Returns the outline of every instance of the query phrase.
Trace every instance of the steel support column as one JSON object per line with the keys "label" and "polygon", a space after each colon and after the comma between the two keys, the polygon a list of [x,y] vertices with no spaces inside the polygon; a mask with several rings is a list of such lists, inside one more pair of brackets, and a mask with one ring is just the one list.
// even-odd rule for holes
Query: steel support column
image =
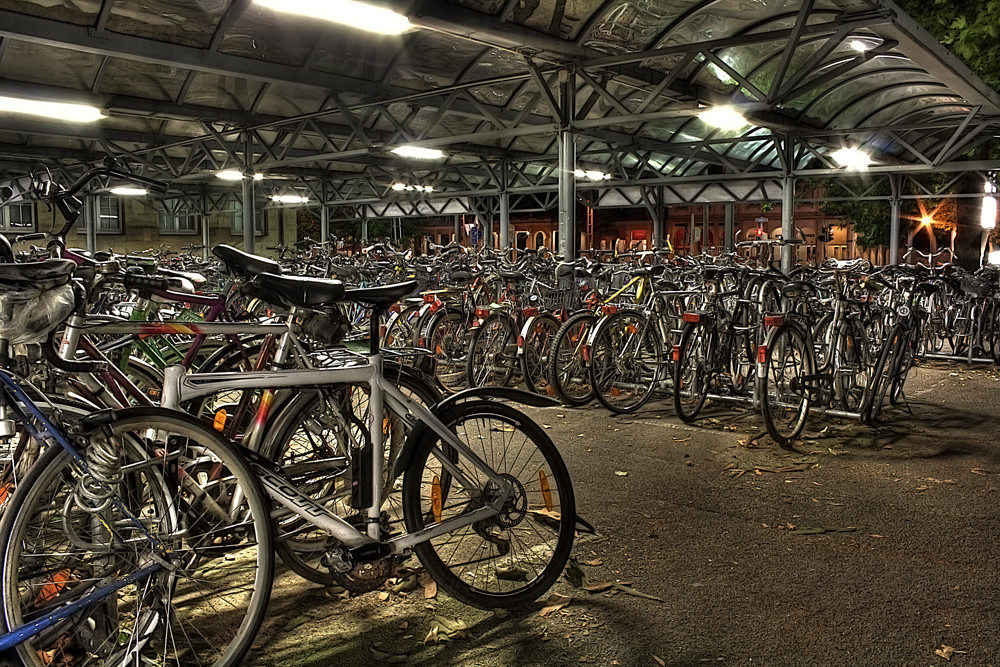
{"label": "steel support column", "polygon": [[97,249],[97,229],[100,211],[100,201],[98,195],[91,195],[86,197],[84,211],[85,215],[86,237],[87,251],[93,256]]}
{"label": "steel support column", "polygon": [[244,242],[244,251],[250,253],[255,252],[255,224],[256,210],[254,190],[254,182],[252,173],[244,173],[244,177],[242,181],[242,197],[241,201],[242,209],[243,238]]}
{"label": "steel support column", "polygon": [[732,252],[734,248],[735,230],[734,224],[735,222],[735,204],[728,202],[725,206],[725,219],[724,240],[723,244],[725,252]]}
{"label": "steel support column", "polygon": [[[782,185],[782,239],[791,240],[795,239],[794,218],[794,190],[795,180],[794,176],[788,175],[783,178]],[[782,245],[781,250],[781,270],[787,275],[794,268],[797,245]]]}
{"label": "steel support column", "polygon": [[320,239],[321,242],[328,242],[330,234],[329,225],[329,208],[324,204],[321,208],[320,224],[321,222]]}
{"label": "steel support column", "polygon": [[649,208],[652,219],[653,226],[652,235],[652,248],[664,248],[664,207],[659,205],[655,205]]}
{"label": "steel support column", "polygon": [[457,214],[454,217],[454,242],[461,242],[461,216]]}
{"label": "steel support column", "polygon": [[558,187],[559,235],[557,252],[569,262],[577,257],[576,222],[575,218],[576,208],[576,154],[575,137],[572,127],[575,111],[575,75],[569,71],[560,75],[561,91],[561,101],[562,129],[559,136],[558,154],[559,162]]}
{"label": "steel support column", "polygon": [[890,201],[890,229],[889,250],[888,265],[898,265],[899,259],[900,217],[901,211],[900,186],[900,177],[897,175],[889,175],[892,192],[892,197]]}
{"label": "steel support column", "polygon": [[208,214],[203,212],[200,216],[200,220],[203,246],[202,253],[204,261],[208,261],[210,253],[211,241],[210,218]]}
{"label": "steel support column", "polygon": [[362,247],[366,246],[369,242],[368,235],[368,222],[367,218],[361,219],[361,243]]}
{"label": "steel support column", "polygon": [[509,255],[510,247],[510,228],[509,195],[505,192],[501,192],[499,199],[499,223],[500,249],[505,253]]}

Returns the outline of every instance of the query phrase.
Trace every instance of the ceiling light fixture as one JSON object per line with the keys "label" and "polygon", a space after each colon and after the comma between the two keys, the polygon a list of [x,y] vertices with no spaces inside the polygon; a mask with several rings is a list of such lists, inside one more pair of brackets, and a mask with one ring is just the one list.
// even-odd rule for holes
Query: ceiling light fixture
{"label": "ceiling light fixture", "polygon": [[865,152],[857,148],[850,147],[846,147],[838,150],[829,155],[839,164],[845,167],[849,170],[866,170],[872,161],[870,156]]}
{"label": "ceiling light fixture", "polygon": [[994,195],[996,188],[992,181],[986,180],[984,190],[986,194],[984,198],[981,213],[981,228],[989,230],[994,229],[997,223],[998,203]]}
{"label": "ceiling light fixture", "polygon": [[41,116],[53,119],[74,122],[92,122],[107,116],[103,111],[93,106],[81,104],[46,101],[0,96],[0,112],[9,112]]}
{"label": "ceiling light fixture", "polygon": [[861,40],[855,39],[850,42],[850,47],[854,50],[862,53],[865,52],[871,48],[871,45]]}
{"label": "ceiling light fixture", "polygon": [[699,118],[708,125],[724,130],[738,130],[748,125],[747,119],[734,108],[730,106],[717,106],[705,110],[699,113]]}
{"label": "ceiling light fixture", "polygon": [[1000,250],[996,250],[994,251],[990,251],[988,255],[988,263],[992,265],[1000,265]]}
{"label": "ceiling light fixture", "polygon": [[429,192],[434,192],[434,186],[412,185],[396,182],[390,188],[395,191],[406,191]]}
{"label": "ceiling light fixture", "polygon": [[110,193],[119,196],[144,196],[148,194],[148,190],[144,188],[126,187],[115,187],[110,189]]}
{"label": "ceiling light fixture", "polygon": [[257,4],[279,12],[288,13],[324,20],[371,32],[387,35],[398,35],[408,30],[412,27],[406,16],[387,9],[352,0],[254,0]]}
{"label": "ceiling light fixture", "polygon": [[591,181],[596,182],[611,179],[611,174],[599,171],[600,170],[590,170],[576,169],[573,174],[578,178],[585,178]]}
{"label": "ceiling light fixture", "polygon": [[[228,181],[241,181],[244,177],[242,172],[238,170],[225,170],[216,173],[216,177]],[[261,173],[256,173],[252,176],[254,181],[262,181],[265,176]]]}
{"label": "ceiling light fixture", "polygon": [[308,197],[291,194],[277,195],[271,195],[270,199],[274,202],[284,204],[305,204],[309,201]]}
{"label": "ceiling light fixture", "polygon": [[442,150],[405,145],[391,149],[391,152],[402,157],[407,157],[417,159],[425,159],[429,160],[440,159],[445,156]]}

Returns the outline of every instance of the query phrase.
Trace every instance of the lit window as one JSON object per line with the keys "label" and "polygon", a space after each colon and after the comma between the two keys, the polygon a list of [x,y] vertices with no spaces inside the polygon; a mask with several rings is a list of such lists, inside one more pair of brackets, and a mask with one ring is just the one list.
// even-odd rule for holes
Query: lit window
{"label": "lit window", "polygon": [[19,202],[0,207],[0,231],[20,233],[33,232],[35,229],[35,212],[34,205],[30,202]]}
{"label": "lit window", "polygon": [[158,222],[158,229],[161,234],[168,234],[189,235],[198,233],[201,218],[200,214],[192,212],[185,206],[175,205],[169,201],[164,203],[165,208],[159,211]]}
{"label": "lit window", "polygon": [[98,234],[121,234],[123,229],[119,199],[114,196],[107,196],[103,195],[99,197],[99,209],[96,230]]}

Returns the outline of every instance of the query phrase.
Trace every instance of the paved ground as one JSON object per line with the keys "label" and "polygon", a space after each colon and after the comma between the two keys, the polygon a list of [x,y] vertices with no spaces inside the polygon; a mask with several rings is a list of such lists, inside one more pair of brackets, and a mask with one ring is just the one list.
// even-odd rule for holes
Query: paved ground
{"label": "paved ground", "polygon": [[912,411],[895,410],[884,427],[874,430],[838,420],[815,421],[799,453],[781,451],[763,435],[759,418],[727,406],[713,408],[694,428],[679,423],[666,403],[654,403],[635,416],[611,417],[601,409],[534,411],[563,452],[574,478],[580,515],[595,525],[600,534],[577,541],[576,558],[589,583],[624,581],[628,586],[591,594],[562,580],[554,591],[573,599],[566,607],[541,615],[543,603],[527,613],[497,615],[470,609],[424,586],[418,575],[389,590],[349,600],[285,574],[280,578],[269,619],[252,658],[260,665],[388,664],[543,665],[592,663],[603,665],[1000,665],[997,533],[1000,528],[1000,448],[997,443],[1000,372],[935,365],[916,368],[906,388]]}

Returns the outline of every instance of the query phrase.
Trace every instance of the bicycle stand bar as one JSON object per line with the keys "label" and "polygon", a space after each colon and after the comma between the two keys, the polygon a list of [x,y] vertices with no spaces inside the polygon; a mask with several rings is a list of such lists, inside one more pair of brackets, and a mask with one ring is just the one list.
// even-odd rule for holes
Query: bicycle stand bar
{"label": "bicycle stand bar", "polygon": [[986,358],[970,358],[967,356],[961,355],[950,355],[934,353],[928,353],[917,357],[924,359],[945,360],[972,363],[994,364],[994,360]]}

